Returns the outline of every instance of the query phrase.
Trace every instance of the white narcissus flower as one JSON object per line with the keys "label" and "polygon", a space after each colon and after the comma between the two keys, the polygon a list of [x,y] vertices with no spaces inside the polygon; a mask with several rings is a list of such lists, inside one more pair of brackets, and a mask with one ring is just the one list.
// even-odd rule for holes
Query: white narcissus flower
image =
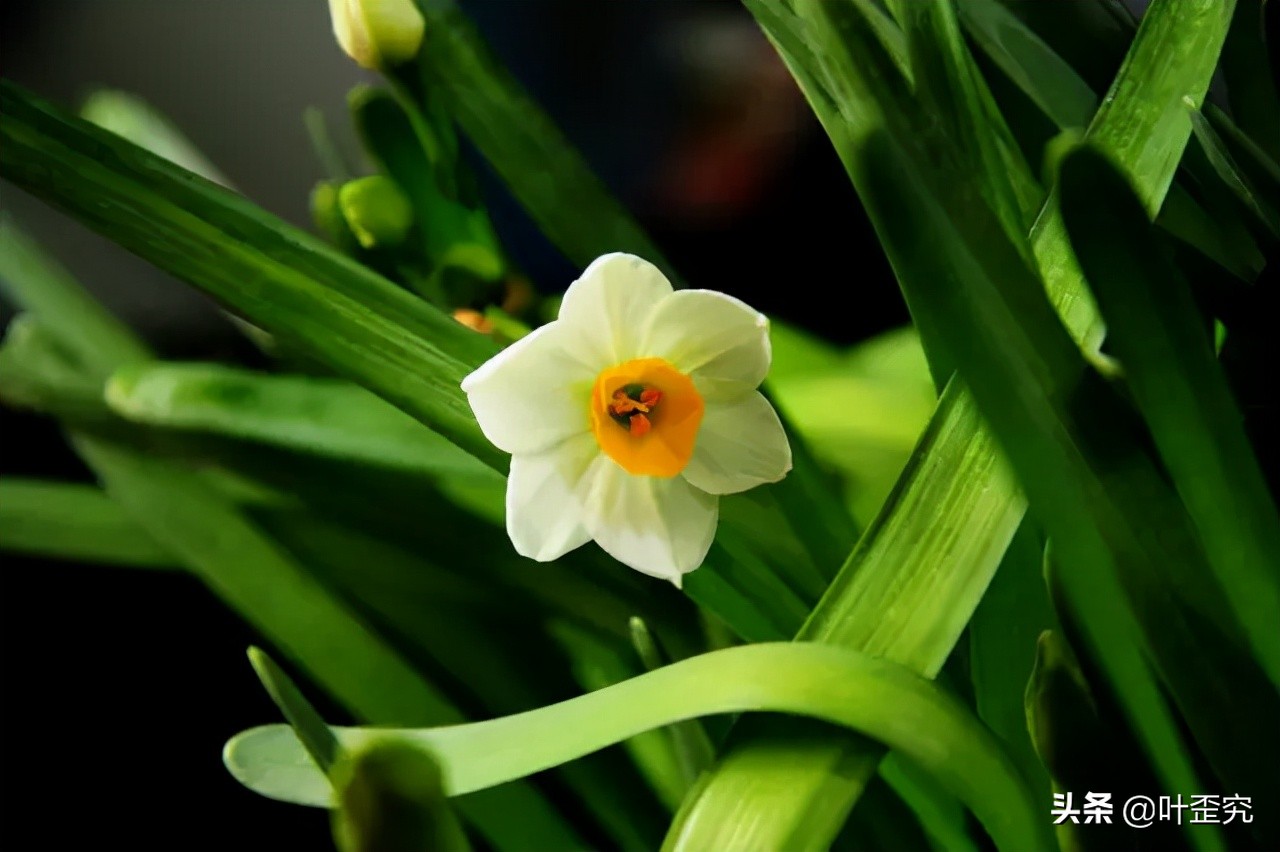
{"label": "white narcissus flower", "polygon": [[676,583],[702,563],[714,536],[718,515],[718,497],[781,479],[791,468],[791,449],[775,410],[757,390],[772,361],[767,318],[737,299],[709,290],[676,290],[656,267],[638,257],[617,253],[597,258],[567,290],[557,319],[518,341],[463,379],[462,387],[486,437],[512,457],[506,495],[506,528],[518,553],[540,561],[552,560],[592,539],[616,559],[637,570]]}

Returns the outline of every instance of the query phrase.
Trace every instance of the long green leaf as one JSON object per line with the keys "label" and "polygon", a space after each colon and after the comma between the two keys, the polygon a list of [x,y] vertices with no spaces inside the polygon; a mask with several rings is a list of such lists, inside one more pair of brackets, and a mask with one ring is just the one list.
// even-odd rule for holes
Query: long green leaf
{"label": "long green leaf", "polygon": [[[1075,130],[1086,127],[1100,100],[1092,87],[1025,23],[997,0],[957,0],[961,17],[968,31],[992,60],[1061,130]],[[1196,155],[1184,164],[1192,179],[1171,185],[1158,220],[1167,230],[1242,278],[1251,280],[1263,261],[1242,222],[1221,204],[1221,192],[1211,191],[1214,208],[1208,211],[1181,183],[1202,184],[1215,178],[1209,170],[1212,153],[1203,161],[1199,150],[1193,146]],[[1095,45],[1095,53],[1109,54],[1112,45]],[[1082,32],[1070,34],[1084,41],[1094,36]],[[1053,24],[1055,31],[1072,28],[1059,21]],[[1070,4],[1073,9],[1084,11],[1088,4]],[[1125,30],[1132,31],[1132,23],[1124,23]]]}
{"label": "long green leaf", "polygon": [[[1128,717],[1172,790],[1196,781],[1191,762],[1179,743],[1179,731],[1135,642],[1153,654],[1202,744],[1234,772],[1248,772],[1237,743],[1223,742],[1223,729],[1234,714],[1223,695],[1232,683],[1205,642],[1203,625],[1215,622],[1219,604],[1202,574],[1196,546],[1154,465],[1144,457],[1121,412],[1092,378],[1043,298],[1016,268],[974,255],[951,228],[903,159],[884,140],[868,147],[882,177],[869,189],[879,205],[901,207],[885,237],[908,246],[926,238],[935,251],[920,255],[912,279],[925,307],[953,319],[946,339],[1019,472],[1041,522],[1058,543],[1069,571],[1064,572],[1064,586],[1091,646],[1119,694]],[[1234,740],[1257,738],[1253,724],[1245,723]],[[1146,641],[1139,640],[1139,619]]]}
{"label": "long green leaf", "polygon": [[1228,149],[1207,118],[1197,110],[1192,110],[1190,115],[1195,135],[1215,171],[1240,204],[1256,221],[1256,225],[1266,229],[1272,240],[1280,240],[1280,214],[1271,205],[1265,195],[1254,188],[1252,178],[1237,165]]}
{"label": "long green leaf", "polygon": [[1070,155],[1062,166],[1062,194],[1064,213],[1078,258],[1112,327],[1111,345],[1125,367],[1127,381],[1153,434],[1162,457],[1196,525],[1219,583],[1226,593],[1260,663],[1280,687],[1280,520],[1241,425],[1242,420],[1215,357],[1188,285],[1166,258],[1127,182],[1101,155],[1086,148]]}
{"label": "long green leaf", "polygon": [[342,748],[331,730],[293,682],[268,655],[259,648],[251,647],[248,651],[249,660],[263,686],[295,732],[308,755],[320,770],[328,775],[342,756]]}
{"label": "long green leaf", "polygon": [[1273,159],[1280,160],[1280,89],[1275,80],[1274,59],[1269,59],[1268,51],[1276,51],[1275,31],[1268,33],[1264,19],[1266,0],[1238,0],[1222,62],[1222,72],[1232,113],[1242,132],[1257,142]]}
{"label": "long green leaf", "polygon": [[461,477],[500,484],[501,478],[492,470],[417,421],[358,386],[339,380],[302,376],[267,375],[219,365],[156,363],[128,367],[113,374],[106,387],[105,400],[115,413],[135,423],[166,428],[207,432],[432,476]]}
{"label": "long green leaf", "polygon": [[0,283],[16,301],[43,319],[45,324],[58,335],[59,343],[76,358],[79,367],[90,370],[102,363],[101,356],[108,353],[112,364],[146,361],[152,356],[143,344],[115,321],[100,304],[74,283],[66,270],[42,252],[5,217],[0,217]]}
{"label": "long green leaf", "polygon": [[[533,773],[658,726],[713,713],[765,710],[807,715],[869,733],[917,762],[966,803],[1005,850],[1052,849],[1041,805],[1033,799],[994,739],[964,708],[932,684],[901,667],[865,655],[814,645],[783,643],[748,646],[705,654],[557,705],[491,721],[436,729],[395,731],[337,728],[338,739],[349,749],[388,736],[403,737],[428,747],[441,762],[446,790],[453,794],[476,790]],[[272,726],[246,731],[229,743],[224,755],[230,771],[245,785],[272,798],[323,806],[330,801],[327,781],[307,765],[306,755],[288,727]]]}
{"label": "long green leaf", "polygon": [[[949,586],[948,614],[966,620],[980,599],[1026,505],[966,390],[953,380],[896,491],[807,623],[822,630],[803,635],[861,649],[868,634],[883,642],[892,636],[914,650],[890,658],[916,666],[906,654],[918,654],[919,671],[937,672],[958,638],[939,628],[930,643],[898,629],[905,618],[932,607],[939,585],[913,587],[914,580],[939,572],[957,585]],[[672,832],[686,850],[754,844],[766,848],[828,845],[872,772],[881,752],[855,740],[812,750],[784,772],[764,757],[788,743],[785,730],[768,735],[745,736],[729,749],[695,801],[687,803]],[[1215,3],[1206,15],[1206,3],[1155,2],[1148,11],[1127,62],[1112,87],[1107,110],[1096,117],[1089,131],[1107,142],[1155,207],[1163,196],[1190,131],[1181,97],[1203,95],[1225,34],[1226,18]],[[833,27],[827,10],[847,10],[843,4],[807,3],[803,17],[781,2],[747,0],[747,5],[783,55],[826,128],[861,192],[868,171],[858,157],[857,141],[884,126],[883,112],[896,108],[901,93],[878,84],[898,73],[879,44],[847,14]],[[1032,245],[1049,293],[1074,337],[1095,348],[1103,331],[1051,201],[1032,229]],[[932,522],[934,531],[964,530],[963,540],[988,561],[951,562],[952,551],[925,547],[892,547],[883,532],[910,529],[909,510]],[[949,464],[938,480],[920,474],[923,465]],[[840,58],[847,38],[856,38],[856,49]],[[879,596],[865,597],[854,590],[882,588]],[[898,139],[898,145],[913,147],[912,139]],[[894,622],[883,624],[884,613],[893,613]]]}
{"label": "long green leaf", "polygon": [[1054,623],[1041,571],[1044,547],[1041,533],[1032,522],[1024,521],[1007,550],[994,579],[974,614],[969,631],[969,662],[977,712],[986,724],[1003,739],[1027,780],[1047,801],[1049,790],[1044,768],[1036,755],[1028,731],[1024,707],[1024,694],[1035,660],[1037,638]]}
{"label": "long green leaf", "polygon": [[140,528],[124,510],[95,486],[13,477],[0,478],[0,549],[45,557],[141,568],[174,568],[176,560]]}
{"label": "long green leaf", "polygon": [[641,256],[674,273],[652,242],[611,195],[581,157],[526,92],[496,60],[475,29],[451,0],[419,0],[431,41],[418,57],[428,81],[441,89],[452,114],[481,153],[492,164],[547,237],[577,266],[584,267],[606,251],[626,251]]}
{"label": "long green leaf", "polygon": [[980,197],[999,219],[1010,239],[1020,245],[1045,196],[1032,174],[976,66],[963,37],[952,0],[911,0],[894,4],[910,45],[913,86],[926,111],[940,118],[964,172],[973,175]]}
{"label": "long green leaf", "polygon": [[140,97],[121,91],[109,89],[98,89],[90,94],[81,107],[80,112],[81,117],[213,182],[231,188],[231,181],[165,116]]}
{"label": "long green leaf", "polygon": [[458,384],[467,373],[495,351],[493,344],[386,280],[235,195],[90,124],[70,117],[5,80],[0,86],[0,166],[6,179],[60,206],[100,232],[153,263],[200,288],[266,330],[383,396],[483,461],[502,470],[508,461],[482,435]]}
{"label": "long green leaf", "polygon": [[958,13],[967,30],[998,67],[1060,128],[1085,127],[1093,115],[1097,105],[1097,96],[1085,81],[1031,29],[1025,25],[998,0],[957,0]]}

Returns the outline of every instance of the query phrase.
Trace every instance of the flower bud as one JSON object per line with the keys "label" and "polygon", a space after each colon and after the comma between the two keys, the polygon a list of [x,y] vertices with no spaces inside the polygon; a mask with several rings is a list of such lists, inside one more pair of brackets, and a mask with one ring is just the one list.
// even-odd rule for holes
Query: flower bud
{"label": "flower bud", "polygon": [[338,201],[343,217],[361,245],[366,249],[395,247],[403,242],[413,224],[413,209],[410,201],[394,181],[384,176],[376,175],[353,180],[343,185],[338,192]]}
{"label": "flower bud", "polygon": [[417,53],[423,38],[425,22],[413,0],[330,0],[329,4],[335,34],[342,49],[363,67],[375,70],[409,61]]}

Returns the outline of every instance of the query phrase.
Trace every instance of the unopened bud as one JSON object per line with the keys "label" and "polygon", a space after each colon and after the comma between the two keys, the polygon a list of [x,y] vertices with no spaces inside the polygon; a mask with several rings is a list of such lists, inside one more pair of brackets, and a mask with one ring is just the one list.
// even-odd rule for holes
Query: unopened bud
{"label": "unopened bud", "polygon": [[415,56],[422,42],[425,22],[413,0],[330,0],[329,4],[335,34],[342,49],[362,67],[376,70],[405,62]]}
{"label": "unopened bud", "polygon": [[338,199],[341,212],[352,232],[365,249],[393,247],[403,242],[413,224],[413,209],[410,201],[394,181],[384,176],[376,175],[350,181],[339,188]]}

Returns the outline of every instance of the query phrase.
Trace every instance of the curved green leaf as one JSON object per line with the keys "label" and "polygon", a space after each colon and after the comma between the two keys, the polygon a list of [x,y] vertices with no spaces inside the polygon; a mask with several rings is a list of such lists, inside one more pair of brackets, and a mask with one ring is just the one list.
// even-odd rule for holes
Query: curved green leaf
{"label": "curved green leaf", "polygon": [[[1053,848],[1044,814],[993,737],[968,711],[928,681],[899,666],[869,656],[812,644],[779,643],[748,646],[709,653],[556,705],[485,722],[434,729],[334,729],[345,748],[359,748],[385,737],[401,737],[428,748],[440,760],[445,788],[451,796],[479,790],[549,768],[653,728],[711,713],[770,711],[805,715],[865,732],[918,763],[969,806],[1002,848],[1021,852]],[[273,798],[318,806],[328,806],[332,795],[326,779],[310,765],[298,740],[286,726],[270,726],[250,730],[228,742],[223,758],[233,775],[251,789]]]}

